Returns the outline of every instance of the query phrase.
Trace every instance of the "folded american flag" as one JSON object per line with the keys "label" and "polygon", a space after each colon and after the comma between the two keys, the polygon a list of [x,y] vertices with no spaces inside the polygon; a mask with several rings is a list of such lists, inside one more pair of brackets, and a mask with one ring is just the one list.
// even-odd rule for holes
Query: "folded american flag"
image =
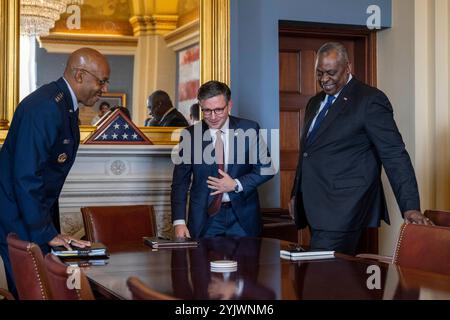
{"label": "folded american flag", "polygon": [[152,144],[152,142],[135,126],[133,122],[124,115],[121,110],[117,109],[107,116],[107,119],[101,123],[100,127],[85,141],[85,144],[131,144],[129,145],[138,144]]}

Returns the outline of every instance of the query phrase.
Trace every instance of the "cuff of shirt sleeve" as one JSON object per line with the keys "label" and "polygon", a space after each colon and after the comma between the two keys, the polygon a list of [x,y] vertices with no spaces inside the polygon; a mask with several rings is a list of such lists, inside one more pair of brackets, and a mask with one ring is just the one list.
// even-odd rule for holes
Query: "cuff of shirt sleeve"
{"label": "cuff of shirt sleeve", "polygon": [[238,191],[237,189],[236,193],[242,192],[243,190],[243,189],[242,185],[238,179],[234,179],[238,186]]}
{"label": "cuff of shirt sleeve", "polygon": [[183,219],[178,219],[173,221],[173,226],[182,225],[186,225],[186,221]]}
{"label": "cuff of shirt sleeve", "polygon": [[244,287],[244,283],[243,279],[239,279],[237,282],[237,284],[235,292],[236,297],[241,297],[243,292]]}

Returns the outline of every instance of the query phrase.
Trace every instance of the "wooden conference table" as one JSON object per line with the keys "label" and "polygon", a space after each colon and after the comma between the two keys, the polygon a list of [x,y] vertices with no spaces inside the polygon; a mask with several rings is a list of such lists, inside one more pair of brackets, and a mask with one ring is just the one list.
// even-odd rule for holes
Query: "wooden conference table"
{"label": "wooden conference table", "polygon": [[[339,254],[334,259],[292,261],[280,259],[280,248],[285,248],[288,242],[266,238],[244,238],[238,239],[220,238],[202,240],[198,248],[172,249],[162,249],[155,251],[143,244],[126,245],[119,247],[110,248],[111,255],[107,265],[83,268],[95,290],[106,297],[113,299],[132,299],[126,284],[127,277],[136,276],[156,291],[182,299],[195,300],[219,299],[226,296],[226,292],[237,292],[233,299],[269,300],[276,299],[286,300],[313,299],[450,299],[450,277],[376,262]],[[210,261],[223,259],[234,260],[238,263],[237,271],[220,273],[210,271]]]}

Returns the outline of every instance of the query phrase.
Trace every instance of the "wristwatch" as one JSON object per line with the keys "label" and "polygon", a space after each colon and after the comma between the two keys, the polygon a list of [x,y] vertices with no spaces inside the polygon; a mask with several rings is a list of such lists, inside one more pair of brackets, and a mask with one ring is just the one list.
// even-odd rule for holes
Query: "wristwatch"
{"label": "wristwatch", "polygon": [[234,188],[234,192],[237,193],[239,192],[239,185],[235,179],[236,184]]}

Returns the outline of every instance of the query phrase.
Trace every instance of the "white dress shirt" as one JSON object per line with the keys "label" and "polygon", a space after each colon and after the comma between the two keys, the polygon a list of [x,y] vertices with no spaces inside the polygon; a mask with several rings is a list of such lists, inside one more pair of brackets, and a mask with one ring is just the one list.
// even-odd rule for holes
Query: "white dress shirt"
{"label": "white dress shirt", "polygon": [[[308,135],[309,135],[312,129],[313,127],[314,129],[314,125],[319,114],[324,107],[328,98],[328,95],[326,95],[319,108],[317,111],[316,115],[311,123],[311,124],[308,131]],[[334,98],[333,103],[336,101],[342,90],[345,86],[339,91],[339,92],[334,95],[335,99]],[[352,78],[352,74],[350,74],[347,82],[346,85],[349,83]],[[329,110],[328,110],[325,115],[326,116]]]}

